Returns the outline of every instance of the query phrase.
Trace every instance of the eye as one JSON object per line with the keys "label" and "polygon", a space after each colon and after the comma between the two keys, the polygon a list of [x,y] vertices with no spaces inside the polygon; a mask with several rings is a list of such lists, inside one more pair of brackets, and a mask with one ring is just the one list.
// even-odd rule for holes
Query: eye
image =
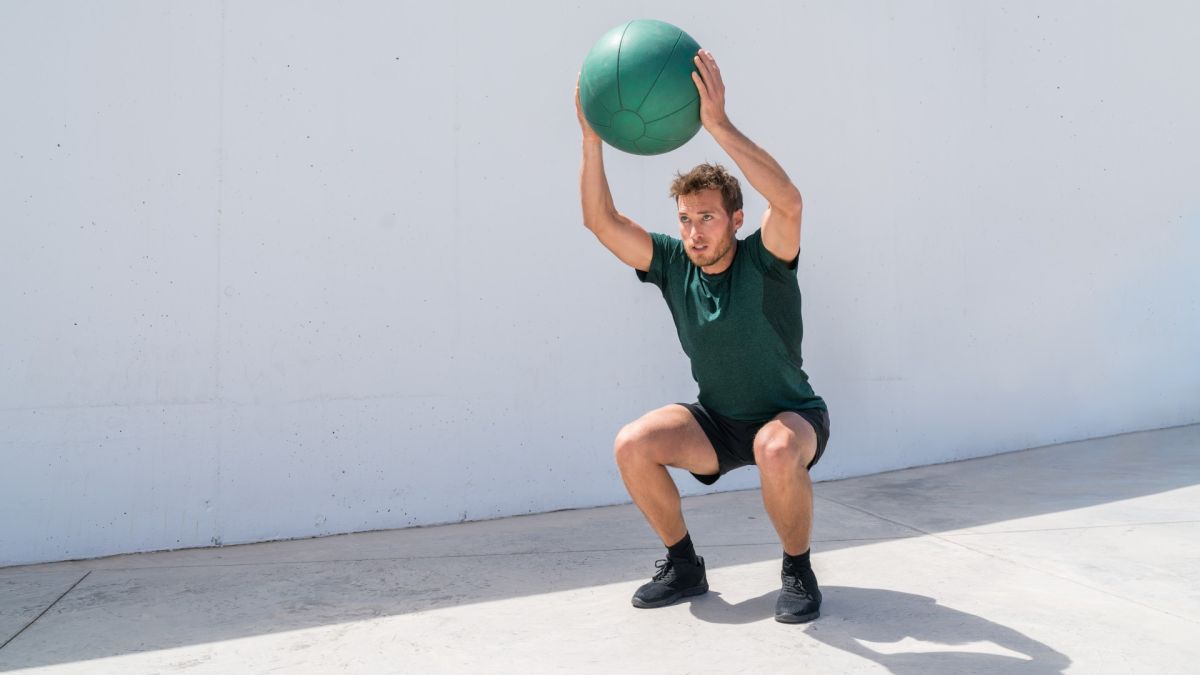
{"label": "eye", "polygon": [[681,221],[679,222],[688,222],[688,217],[686,216],[680,216],[679,220]]}
{"label": "eye", "polygon": [[712,219],[712,215],[705,214],[703,217],[704,220],[707,221]]}

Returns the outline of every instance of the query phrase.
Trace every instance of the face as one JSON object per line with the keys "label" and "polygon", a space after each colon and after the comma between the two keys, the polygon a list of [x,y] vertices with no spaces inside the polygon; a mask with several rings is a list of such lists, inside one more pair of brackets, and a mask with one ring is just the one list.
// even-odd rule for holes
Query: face
{"label": "face", "polygon": [[692,262],[707,273],[718,273],[728,268],[731,263],[736,231],[742,224],[743,211],[736,211],[731,217],[725,210],[719,190],[710,189],[697,193],[679,196],[677,200],[680,234],[687,255]]}

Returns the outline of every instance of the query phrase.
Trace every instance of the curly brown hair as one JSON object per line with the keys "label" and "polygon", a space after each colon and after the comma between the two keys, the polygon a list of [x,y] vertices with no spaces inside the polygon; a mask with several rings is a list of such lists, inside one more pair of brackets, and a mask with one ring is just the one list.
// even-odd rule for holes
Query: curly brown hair
{"label": "curly brown hair", "polygon": [[694,194],[711,188],[721,191],[723,206],[731,218],[733,213],[743,208],[743,198],[738,180],[722,166],[718,164],[705,163],[697,166],[686,173],[678,172],[671,185],[670,196],[677,201],[680,196]]}

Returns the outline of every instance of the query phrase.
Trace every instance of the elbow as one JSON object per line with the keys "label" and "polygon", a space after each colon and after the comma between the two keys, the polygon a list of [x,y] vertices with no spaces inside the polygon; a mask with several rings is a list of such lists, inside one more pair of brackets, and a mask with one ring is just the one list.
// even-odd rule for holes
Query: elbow
{"label": "elbow", "polygon": [[597,216],[596,209],[593,207],[585,200],[582,210],[582,221],[585,228],[594,231],[597,223]]}
{"label": "elbow", "polygon": [[595,233],[601,222],[595,215],[585,211],[583,218],[583,224],[586,229]]}

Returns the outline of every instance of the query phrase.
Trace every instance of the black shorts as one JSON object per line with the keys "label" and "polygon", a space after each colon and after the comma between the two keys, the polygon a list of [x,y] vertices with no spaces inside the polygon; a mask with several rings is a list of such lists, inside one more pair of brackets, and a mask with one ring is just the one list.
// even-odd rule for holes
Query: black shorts
{"label": "black shorts", "polygon": [[[689,410],[700,426],[715,449],[719,464],[718,474],[706,475],[691,474],[702,483],[712,485],[723,475],[734,469],[755,464],[753,441],[758,432],[770,419],[748,422],[727,418],[705,408],[698,403],[677,403]],[[807,468],[811,469],[823,455],[830,434],[830,423],[827,411],[819,408],[793,410],[813,427],[817,437],[817,450]]]}

